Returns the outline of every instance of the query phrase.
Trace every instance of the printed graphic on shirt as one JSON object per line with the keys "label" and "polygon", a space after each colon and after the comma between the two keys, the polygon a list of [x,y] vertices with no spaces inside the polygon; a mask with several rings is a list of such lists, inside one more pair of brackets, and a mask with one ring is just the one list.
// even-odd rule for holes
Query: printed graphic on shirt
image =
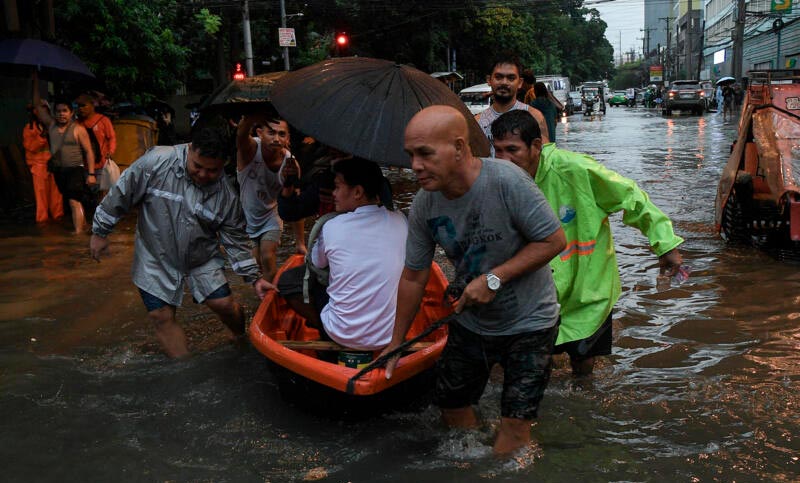
{"label": "printed graphic on shirt", "polygon": [[[504,242],[502,234],[495,229],[489,227],[483,222],[479,211],[471,211],[466,217],[466,224],[465,231],[459,235],[452,219],[447,215],[426,220],[433,239],[442,247],[450,260],[454,262],[456,275],[451,284],[458,293],[462,292],[473,279],[482,275],[489,269],[482,265],[491,244]],[[474,309],[475,313],[482,318],[491,319],[502,316],[510,310],[517,310],[518,301],[514,291],[503,287],[498,293],[492,303]]]}
{"label": "printed graphic on shirt", "polygon": [[572,206],[566,205],[562,205],[559,209],[558,215],[559,219],[562,224],[567,224],[573,220],[576,216],[576,210]]}

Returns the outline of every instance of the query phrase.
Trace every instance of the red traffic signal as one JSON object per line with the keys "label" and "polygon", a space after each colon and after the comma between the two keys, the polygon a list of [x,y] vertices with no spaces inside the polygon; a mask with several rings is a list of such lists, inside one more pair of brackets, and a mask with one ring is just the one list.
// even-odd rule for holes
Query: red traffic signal
{"label": "red traffic signal", "polygon": [[349,42],[349,39],[347,35],[348,34],[342,33],[337,36],[336,40],[337,44],[338,45],[342,47],[346,46]]}
{"label": "red traffic signal", "polygon": [[246,78],[246,74],[242,71],[242,67],[241,63],[237,63],[235,67],[235,70],[233,74],[233,79],[236,80],[243,80]]}

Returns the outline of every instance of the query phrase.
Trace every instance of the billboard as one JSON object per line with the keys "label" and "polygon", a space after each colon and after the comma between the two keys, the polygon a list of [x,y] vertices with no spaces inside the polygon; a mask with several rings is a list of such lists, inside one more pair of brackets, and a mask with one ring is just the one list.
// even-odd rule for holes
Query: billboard
{"label": "billboard", "polygon": [[649,69],[650,75],[650,82],[663,82],[663,70],[664,70],[662,65],[651,65]]}

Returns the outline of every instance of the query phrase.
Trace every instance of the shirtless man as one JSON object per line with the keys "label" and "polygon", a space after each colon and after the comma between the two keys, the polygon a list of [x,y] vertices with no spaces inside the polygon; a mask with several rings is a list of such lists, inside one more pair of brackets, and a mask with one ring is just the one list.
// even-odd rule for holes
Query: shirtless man
{"label": "shirtless man", "polygon": [[[474,117],[491,143],[491,125],[500,115],[511,110],[527,110],[536,120],[540,127],[544,143],[549,142],[549,133],[545,119],[541,112],[533,107],[517,100],[516,96],[523,83],[521,75],[522,69],[518,60],[511,58],[501,58],[494,63],[491,74],[487,76],[487,82],[492,90],[492,105],[488,108]],[[494,146],[490,152],[494,157]]]}

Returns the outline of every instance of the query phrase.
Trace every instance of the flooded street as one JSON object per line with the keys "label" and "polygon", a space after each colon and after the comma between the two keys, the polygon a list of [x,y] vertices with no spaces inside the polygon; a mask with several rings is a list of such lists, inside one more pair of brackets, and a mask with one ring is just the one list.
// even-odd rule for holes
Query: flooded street
{"label": "flooded street", "polygon": [[[753,249],[727,247],[714,231],[714,200],[717,183],[736,132],[735,123],[723,123],[721,114],[664,118],[653,110],[610,108],[602,121],[575,115],[558,125],[558,146],[591,155],[610,168],[635,180],[672,219],[678,234],[687,240],[681,249],[692,272],[689,282],[670,288],[656,288],[657,258],[648,250],[646,237],[621,223],[621,213],[612,217],[623,291],[615,310],[613,355],[602,360],[591,379],[574,380],[567,359],[559,358],[533,430],[536,447],[514,459],[500,460],[490,457],[493,430],[499,419],[500,382],[493,380],[480,404],[486,427],[474,432],[449,431],[440,426],[436,409],[376,416],[360,422],[342,421],[308,413],[282,400],[264,358],[251,347],[240,349],[226,343],[221,325],[206,308],[186,300],[177,315],[187,329],[194,358],[174,363],[162,356],[130,274],[133,243],[133,216],[123,223],[111,238],[112,255],[98,264],[88,257],[88,237],[69,235],[66,226],[0,226],[0,457],[6,481],[281,481],[316,480],[337,482],[414,481],[798,481],[800,470],[800,271]],[[392,170],[390,174],[400,206],[407,207],[416,188],[411,173]],[[230,273],[233,291],[252,313],[258,302],[250,287]],[[285,237],[281,260],[293,246]]]}

